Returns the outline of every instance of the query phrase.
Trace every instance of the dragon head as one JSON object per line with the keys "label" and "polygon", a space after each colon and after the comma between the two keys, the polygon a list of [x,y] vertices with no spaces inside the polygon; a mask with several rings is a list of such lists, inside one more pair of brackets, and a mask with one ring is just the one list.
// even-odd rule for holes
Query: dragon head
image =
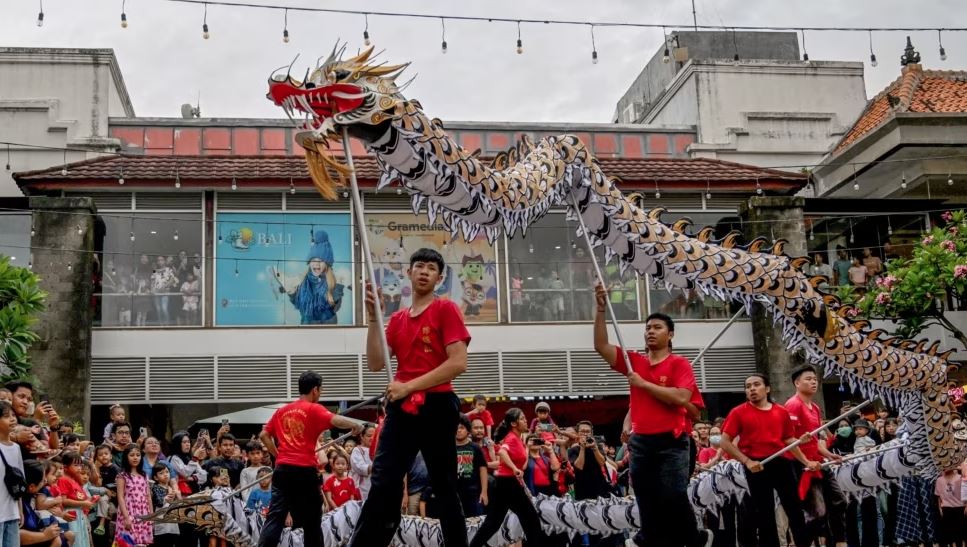
{"label": "dragon head", "polygon": [[305,118],[300,127],[311,133],[310,137],[321,140],[335,137],[340,126],[351,127],[358,124],[376,126],[388,120],[390,112],[403,101],[394,79],[408,66],[372,62],[373,47],[369,47],[354,57],[342,60],[346,45],[334,49],[327,59],[312,70],[308,70],[303,81],[296,80],[287,72],[284,77],[270,76],[267,98],[282,108],[293,121],[298,117]]}

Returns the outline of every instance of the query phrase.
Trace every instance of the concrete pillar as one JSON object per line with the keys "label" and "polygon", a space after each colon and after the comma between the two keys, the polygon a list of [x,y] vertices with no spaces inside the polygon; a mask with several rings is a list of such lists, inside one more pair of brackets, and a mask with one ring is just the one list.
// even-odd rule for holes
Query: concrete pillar
{"label": "concrete pillar", "polygon": [[[785,253],[792,257],[807,256],[806,232],[803,217],[804,197],[771,196],[766,197],[752,197],[747,202],[740,205],[740,214],[744,222],[743,233],[749,241],[757,237],[765,237],[770,244],[773,240],[784,239],[788,241],[785,247]],[[773,399],[782,403],[796,391],[790,377],[792,371],[805,363],[801,352],[788,352],[780,329],[773,326],[773,317],[757,304],[753,307],[752,322],[757,371],[767,373],[771,381]],[[814,401],[823,409],[822,392],[821,388]]]}
{"label": "concrete pillar", "polygon": [[34,234],[31,239],[33,270],[40,278],[41,287],[48,293],[46,312],[42,313],[36,325],[40,340],[31,347],[32,372],[38,382],[37,391],[47,393],[56,409],[63,419],[83,422],[86,429],[90,422],[91,329],[93,322],[92,295],[93,288],[95,207],[90,197],[30,197]]}

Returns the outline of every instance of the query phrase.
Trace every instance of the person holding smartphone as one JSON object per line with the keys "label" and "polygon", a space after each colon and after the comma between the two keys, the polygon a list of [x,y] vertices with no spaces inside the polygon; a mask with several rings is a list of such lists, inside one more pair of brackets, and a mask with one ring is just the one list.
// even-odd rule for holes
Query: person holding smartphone
{"label": "person holding smartphone", "polygon": [[527,439],[528,459],[524,475],[524,481],[532,495],[542,494],[548,496],[558,496],[556,476],[560,469],[561,465],[551,445],[543,437],[536,435],[532,435]]}

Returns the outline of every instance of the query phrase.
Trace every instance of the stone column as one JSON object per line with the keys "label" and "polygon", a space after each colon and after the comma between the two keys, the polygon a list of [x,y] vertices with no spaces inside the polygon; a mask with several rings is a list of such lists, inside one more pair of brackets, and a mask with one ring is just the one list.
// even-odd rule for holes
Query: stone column
{"label": "stone column", "polygon": [[87,197],[30,197],[34,235],[31,239],[33,270],[40,278],[41,287],[48,293],[47,308],[34,326],[41,339],[31,347],[32,372],[38,382],[36,392],[46,393],[62,418],[71,421],[81,420],[87,429],[90,423],[91,329],[94,317],[92,303],[94,260],[94,234],[95,208],[92,199]]}
{"label": "stone column", "polygon": [[[740,205],[740,214],[745,224],[742,229],[748,241],[760,236],[766,238],[770,245],[774,240],[783,239],[788,241],[785,247],[785,253],[792,257],[807,256],[806,234],[803,216],[804,198],[788,196],[771,196],[767,197],[751,197],[747,202]],[[773,326],[773,318],[760,304],[753,306],[752,323],[757,370],[768,374],[771,382],[773,399],[782,403],[796,391],[790,377],[792,371],[805,363],[802,352],[788,352],[780,329]],[[815,402],[823,409],[821,384]],[[822,379],[822,370],[818,372]]]}

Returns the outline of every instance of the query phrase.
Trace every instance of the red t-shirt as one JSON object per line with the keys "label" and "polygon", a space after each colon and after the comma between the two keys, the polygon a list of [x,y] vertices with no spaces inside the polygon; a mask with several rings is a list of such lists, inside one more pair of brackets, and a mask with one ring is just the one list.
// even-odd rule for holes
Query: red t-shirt
{"label": "red t-shirt", "polygon": [[[88,500],[88,495],[82,486],[75,480],[65,475],[58,479],[51,491],[56,492],[55,496],[62,496],[69,500],[80,501],[84,501]],[[86,514],[89,514],[89,508],[82,511]],[[71,508],[72,511],[77,508]]]}
{"label": "red t-shirt", "polygon": [[[468,345],[471,338],[466,328],[462,314],[454,302],[447,299],[437,298],[419,315],[411,318],[409,308],[400,310],[393,314],[386,329],[387,341],[393,354],[397,357],[398,365],[395,378],[401,382],[407,382],[435,369],[447,359],[446,347],[454,343],[462,341]],[[452,392],[452,384],[448,382],[429,388],[427,392]]]}
{"label": "red t-shirt", "polygon": [[697,461],[702,464],[706,464],[714,458],[718,451],[719,450],[711,446],[706,448],[702,448],[698,453],[697,457]]}
{"label": "red t-shirt", "polygon": [[361,495],[352,478],[347,475],[344,479],[340,479],[335,475],[331,475],[325,482],[323,486],[323,491],[329,493],[335,506],[340,507],[351,500],[361,500]]}
{"label": "red t-shirt", "polygon": [[[821,419],[821,412],[819,408],[814,402],[807,406],[797,395],[794,395],[787,400],[784,406],[789,413],[793,426],[793,431],[794,435],[797,439],[808,433],[817,429],[822,424]],[[820,457],[818,441],[814,436],[809,442],[801,443],[799,447],[807,458],[814,461],[818,461],[822,458]]]}
{"label": "red t-shirt", "polygon": [[266,425],[265,430],[276,439],[278,453],[277,464],[316,468],[318,463],[316,455],[316,443],[320,435],[331,427],[333,414],[322,405],[301,400],[297,400],[278,409]]}
{"label": "red t-shirt", "polygon": [[739,436],[738,449],[748,457],[754,459],[763,459],[784,448],[787,444],[784,440],[795,437],[792,421],[787,410],[781,405],[773,403],[770,409],[766,410],[759,409],[750,403],[746,402],[734,408],[727,417],[722,429],[726,433],[733,439]]}
{"label": "red t-shirt", "polygon": [[[509,432],[504,438],[500,445],[500,449],[506,449],[511,460],[517,468],[523,470],[526,466],[528,455],[527,451],[520,437],[514,432]],[[502,477],[514,477],[514,472],[501,461],[500,466],[494,475]]]}
{"label": "red t-shirt", "polygon": [[[633,434],[648,434],[671,433],[677,437],[691,429],[685,408],[675,405],[669,405],[657,400],[641,388],[630,387],[630,407]],[[646,356],[634,351],[628,351],[632,366],[632,370],[645,380],[660,386],[690,389],[692,394],[690,400],[697,408],[704,408],[704,402],[697,386],[691,366],[687,359],[679,355],[671,354],[660,362],[652,366]],[[618,346],[616,362],[611,369],[626,375],[627,369],[622,350]]]}
{"label": "red t-shirt", "polygon": [[485,409],[481,412],[477,412],[471,411],[466,414],[467,418],[471,420],[480,419],[485,427],[492,427],[494,424],[494,420],[489,410]]}
{"label": "red t-shirt", "polygon": [[545,487],[551,485],[551,479],[549,465],[544,461],[543,457],[539,455],[537,458],[531,458],[534,464],[533,467],[533,482],[535,487]]}

